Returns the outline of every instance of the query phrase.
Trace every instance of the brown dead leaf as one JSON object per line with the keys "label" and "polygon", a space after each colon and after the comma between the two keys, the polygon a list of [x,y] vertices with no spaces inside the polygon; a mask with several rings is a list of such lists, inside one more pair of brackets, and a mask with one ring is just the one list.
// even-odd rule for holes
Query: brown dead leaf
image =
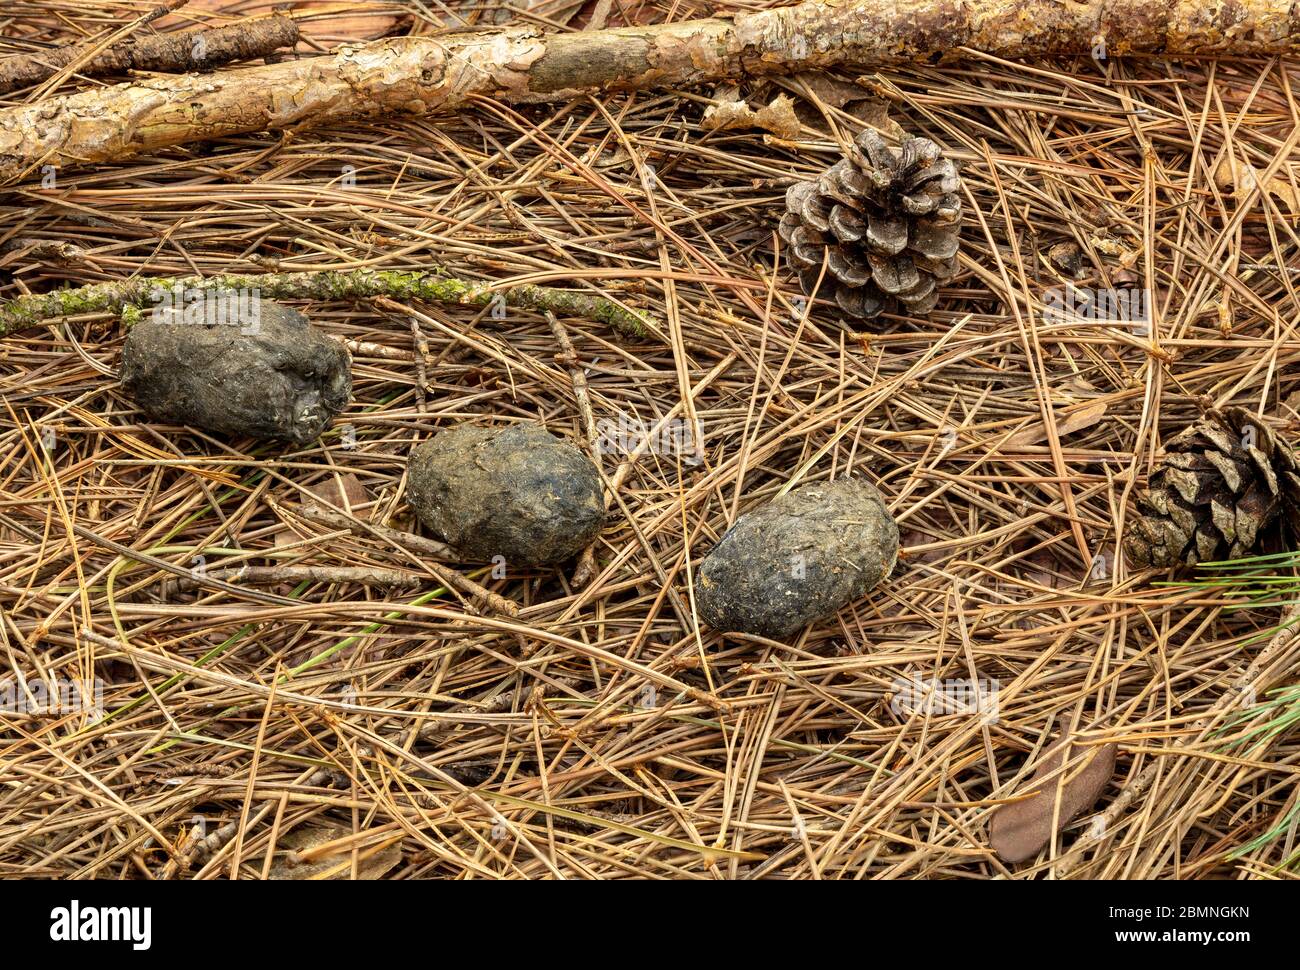
{"label": "brown dead leaf", "polygon": [[[305,489],[312,495],[333,507],[351,513],[363,520],[368,519],[368,513],[355,511],[372,501],[373,497],[354,473],[349,472],[341,475],[335,475]],[[273,542],[275,548],[280,548],[299,543],[301,539],[288,525],[276,530]]]}
{"label": "brown dead leaf", "polygon": [[1070,240],[1055,244],[1049,248],[1047,255],[1049,263],[1059,272],[1072,279],[1077,279],[1082,275],[1084,266],[1082,251],[1076,241]]}
{"label": "brown dead leaf", "polygon": [[793,140],[799,136],[801,125],[794,111],[794,103],[785,93],[777,95],[770,104],[755,111],[745,100],[720,100],[706,109],[701,122],[702,127],[709,131],[718,130],[753,128],[762,128],[786,140]]}
{"label": "brown dead leaf", "polygon": [[[940,507],[930,511],[925,528],[904,523],[900,536],[900,545],[908,564],[937,562],[952,554],[943,545],[954,536],[963,534],[963,524],[946,508]],[[928,545],[936,548],[924,549]]]}
{"label": "brown dead leaf", "polygon": [[1118,241],[1112,237],[1098,234],[1091,237],[1091,242],[1094,248],[1101,254],[1114,257],[1122,257],[1126,251],[1125,247]]}
{"label": "brown dead leaf", "polygon": [[[1016,863],[1031,859],[1052,841],[1054,815],[1059,827],[1063,827],[1097,802],[1114,774],[1117,750],[1116,745],[1082,746],[1068,743],[1068,718],[1062,717],[1059,726],[1063,734],[1044,754],[1038,768],[1021,794],[1033,792],[1027,798],[999,806],[993,813],[989,828],[990,845],[1003,862]],[[1064,765],[1068,753],[1069,765]]]}
{"label": "brown dead leaf", "polygon": [[[345,844],[336,851],[317,854],[317,850],[330,843],[350,837],[352,831],[339,827],[303,827],[289,833],[278,841],[276,857],[269,874],[270,880],[314,880],[349,879],[351,875],[351,844]],[[358,878],[365,880],[379,879],[401,862],[400,838],[387,844],[377,843],[359,848]]]}
{"label": "brown dead leaf", "polygon": [[[1056,558],[1046,552],[1040,552],[1029,556],[1022,560],[1023,570],[1022,575],[1025,580],[1049,589],[1070,588],[1077,588],[1083,577],[1079,575],[1068,575]],[[1025,617],[1023,629],[1033,629],[1039,622],[1035,616]],[[1071,569],[1070,573],[1078,573],[1078,569]]]}
{"label": "brown dead leaf", "polygon": [[890,138],[898,140],[906,133],[905,129],[889,116],[889,105],[885,101],[873,99],[866,99],[852,102],[844,108],[845,112],[864,122]]}
{"label": "brown dead leaf", "polygon": [[[1085,405],[1062,409],[1057,415],[1055,424],[1058,438],[1096,425],[1107,413],[1107,404],[1103,399]],[[1016,433],[1006,440],[1004,447],[1015,448],[1036,444],[1046,439],[1047,431],[1044,422],[1040,421]]]}
{"label": "brown dead leaf", "polygon": [[889,117],[889,103],[863,84],[848,82],[820,72],[805,72],[796,76],[797,81],[804,87],[809,103],[799,106],[804,109],[800,114],[806,124],[816,127],[824,121],[814,107],[814,101],[829,108],[840,109],[846,113],[870,125],[889,138],[898,139],[904,134],[904,129]]}
{"label": "brown dead leaf", "polygon": [[[1258,171],[1248,163],[1230,154],[1224,154],[1215,170],[1214,181],[1219,188],[1232,191],[1234,197],[1240,200],[1245,198],[1260,185]],[[1300,215],[1300,195],[1290,181],[1279,177],[1272,177],[1262,188],[1282,203],[1292,215]]]}
{"label": "brown dead leaf", "polygon": [[805,72],[796,76],[796,80],[803,85],[815,99],[832,108],[841,108],[852,102],[874,98],[871,92],[858,84],[847,82],[821,72]]}
{"label": "brown dead leaf", "polygon": [[371,501],[372,496],[355,474],[349,472],[341,475],[335,475],[319,483],[307,487],[307,491],[318,498],[344,511],[350,511]]}

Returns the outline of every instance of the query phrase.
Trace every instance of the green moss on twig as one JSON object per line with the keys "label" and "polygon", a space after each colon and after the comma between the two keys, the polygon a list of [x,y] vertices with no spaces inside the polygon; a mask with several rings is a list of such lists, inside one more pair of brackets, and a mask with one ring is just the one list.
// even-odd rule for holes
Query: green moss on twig
{"label": "green moss on twig", "polygon": [[612,300],[592,293],[525,284],[495,290],[487,283],[464,280],[439,273],[364,270],[345,272],[234,274],[212,277],[141,278],[51,291],[47,293],[24,296],[0,304],[0,338],[48,321],[90,312],[117,312],[128,327],[144,318],[144,309],[157,304],[165,291],[250,290],[267,299],[346,300],[386,296],[394,299],[482,306],[490,306],[499,298],[503,305],[533,310],[548,310],[560,316],[582,317],[604,323],[629,338],[644,339],[658,336],[651,319]]}

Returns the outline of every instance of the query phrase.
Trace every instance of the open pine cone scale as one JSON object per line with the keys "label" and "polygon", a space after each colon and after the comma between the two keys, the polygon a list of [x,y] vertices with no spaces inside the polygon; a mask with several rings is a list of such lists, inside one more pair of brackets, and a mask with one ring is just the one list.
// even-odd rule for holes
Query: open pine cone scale
{"label": "open pine cone scale", "polygon": [[1300,537],[1300,468],[1290,446],[1279,439],[1270,427],[1242,408],[1229,408],[1211,412],[1168,442],[1164,459],[1151,476],[1148,492],[1138,500],[1139,515],[1128,524],[1123,544],[1129,562],[1137,568],[1176,566],[1239,558],[1250,553],[1267,538],[1281,531],[1293,542]]}
{"label": "open pine cone scale", "polygon": [[942,157],[939,147],[927,138],[906,138],[897,153],[871,129],[860,134],[850,155],[831,166],[819,178],[790,186],[779,232],[806,293],[812,294],[821,280],[820,292],[833,295],[839,307],[852,317],[868,319],[895,305],[910,313],[927,313],[937,302],[937,286],[956,275],[961,211],[959,172],[951,159]]}

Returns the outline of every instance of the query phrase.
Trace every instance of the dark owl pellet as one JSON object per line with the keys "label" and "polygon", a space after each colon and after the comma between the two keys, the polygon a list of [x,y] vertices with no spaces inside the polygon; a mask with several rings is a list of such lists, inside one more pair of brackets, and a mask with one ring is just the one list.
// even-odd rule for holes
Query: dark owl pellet
{"label": "dark owl pellet", "polygon": [[700,565],[696,580],[696,602],[700,618],[712,628],[784,639],[812,623],[826,619],[885,579],[897,560],[899,531],[876,488],[857,478],[805,485],[739,518]]}
{"label": "dark owl pellet", "polygon": [[202,315],[169,314],[134,325],[125,343],[121,365],[121,383],[127,394],[151,417],[169,423],[184,424],[210,431],[305,444],[315,439],[349,401],[351,389],[350,355],[344,346],[312,328],[305,316],[270,300],[242,301],[237,314],[224,314],[220,323],[204,323]]}
{"label": "dark owl pellet", "polygon": [[462,426],[443,431],[413,450],[408,467],[410,501],[422,523],[468,561],[490,562],[501,556],[507,564],[536,565],[556,563],[571,557],[595,539],[605,519],[600,475],[592,461],[579,449],[530,422],[495,428]]}

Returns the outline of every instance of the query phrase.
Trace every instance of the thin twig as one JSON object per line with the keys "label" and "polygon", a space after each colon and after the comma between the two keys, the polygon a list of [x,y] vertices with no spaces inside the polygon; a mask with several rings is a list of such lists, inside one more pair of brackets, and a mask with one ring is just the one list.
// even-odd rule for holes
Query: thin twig
{"label": "thin twig", "polygon": [[0,338],[51,320],[98,312],[121,314],[123,323],[128,326],[145,319],[144,308],[157,305],[169,291],[183,294],[188,301],[192,294],[216,291],[247,291],[267,299],[355,300],[386,296],[394,298],[486,307],[498,298],[510,306],[584,317],[608,324],[624,336],[640,338],[648,337],[647,318],[604,297],[582,292],[525,284],[513,285],[476,282],[434,272],[356,270],[352,271],[255,274],[224,274],[211,277],[139,278],[21,296],[0,305]]}

